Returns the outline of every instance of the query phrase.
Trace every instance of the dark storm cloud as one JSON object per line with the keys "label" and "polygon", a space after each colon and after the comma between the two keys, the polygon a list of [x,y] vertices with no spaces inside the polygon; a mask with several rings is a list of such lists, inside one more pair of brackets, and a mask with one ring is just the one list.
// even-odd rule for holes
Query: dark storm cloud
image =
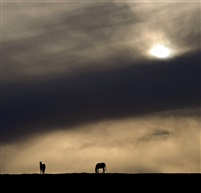
{"label": "dark storm cloud", "polygon": [[[27,3],[13,5],[13,3],[4,4],[3,14],[3,63],[2,67],[3,71],[3,141],[19,139],[35,133],[40,133],[58,128],[62,128],[104,119],[115,119],[163,110],[192,107],[200,105],[200,75],[199,24],[199,14],[197,10],[191,13],[190,6],[182,5],[177,9],[173,6],[166,6],[165,12],[162,4],[155,6],[136,4],[130,5],[111,2],[107,3],[92,3],[80,4],[72,8],[66,4],[37,4]],[[176,57],[165,61],[159,60],[151,60],[141,57],[150,45],[150,41],[157,37],[159,29],[173,41],[175,45],[179,45],[178,53],[182,44],[185,50],[193,49],[186,56]],[[174,14],[168,13],[170,9],[178,10]]]}
{"label": "dark storm cloud", "polygon": [[[104,119],[124,117],[142,113],[154,112],[160,110],[164,110],[178,108],[192,107],[200,104],[200,68],[199,59],[200,55],[199,53],[190,57],[184,57],[175,59],[169,62],[158,62],[151,65],[142,64],[120,69],[103,72],[95,71],[90,73],[82,74],[78,76],[55,81],[37,81],[29,83],[19,83],[5,84],[5,89],[3,94],[5,103],[3,107],[4,113],[4,128],[6,128],[6,132],[4,132],[4,140],[14,137],[19,137],[27,133],[38,132],[42,132],[48,129],[58,127],[67,127],[73,124],[79,124],[85,122]],[[18,128],[16,130],[11,132],[12,128]]]}

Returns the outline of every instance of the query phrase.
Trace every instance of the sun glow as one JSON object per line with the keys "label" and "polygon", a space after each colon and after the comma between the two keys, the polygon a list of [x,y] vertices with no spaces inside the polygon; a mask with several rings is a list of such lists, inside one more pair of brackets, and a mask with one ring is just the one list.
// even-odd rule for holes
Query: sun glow
{"label": "sun glow", "polygon": [[158,44],[159,45],[155,45],[150,51],[150,54],[158,58],[166,58],[170,56],[171,52],[172,51],[168,48],[162,45]]}

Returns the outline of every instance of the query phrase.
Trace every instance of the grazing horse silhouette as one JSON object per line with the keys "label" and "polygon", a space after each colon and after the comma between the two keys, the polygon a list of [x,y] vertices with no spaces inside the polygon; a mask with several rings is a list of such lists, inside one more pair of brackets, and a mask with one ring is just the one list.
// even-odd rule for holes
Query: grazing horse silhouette
{"label": "grazing horse silhouette", "polygon": [[42,164],[42,161],[39,162],[40,168],[40,174],[44,174],[45,172],[46,166],[43,162]]}
{"label": "grazing horse silhouette", "polygon": [[95,167],[95,173],[99,173],[99,169],[102,169],[103,172],[101,173],[105,173],[106,168],[106,164],[103,162],[101,163],[97,163]]}

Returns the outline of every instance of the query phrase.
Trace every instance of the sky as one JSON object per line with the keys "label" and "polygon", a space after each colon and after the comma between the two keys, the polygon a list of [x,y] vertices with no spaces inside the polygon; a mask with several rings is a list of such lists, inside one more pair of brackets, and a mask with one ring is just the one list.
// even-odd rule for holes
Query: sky
{"label": "sky", "polygon": [[12,0],[1,0],[0,6],[1,34],[1,119],[0,174],[39,173],[39,160],[46,164],[46,173],[94,173],[95,164],[99,162],[105,162],[107,166],[106,172],[111,173],[201,173],[201,146],[200,141],[201,117],[201,65],[201,2],[197,0],[130,1],[124,0],[85,1],[77,0],[72,1]]}

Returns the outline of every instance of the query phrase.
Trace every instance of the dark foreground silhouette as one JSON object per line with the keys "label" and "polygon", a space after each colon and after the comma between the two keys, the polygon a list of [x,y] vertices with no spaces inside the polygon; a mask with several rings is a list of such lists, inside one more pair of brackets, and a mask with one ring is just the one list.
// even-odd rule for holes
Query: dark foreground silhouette
{"label": "dark foreground silhouette", "polygon": [[188,192],[196,192],[199,188],[195,189],[195,185],[200,183],[195,183],[191,187],[189,182],[192,181],[192,175],[182,175],[154,173],[103,173],[95,174],[97,173],[60,173],[56,174],[46,173],[42,175],[40,173],[26,174],[4,174],[0,175],[1,183],[1,188],[10,192],[24,192],[31,192],[35,189],[35,192],[72,192],[91,192],[97,192],[101,191],[106,192],[125,192],[148,191],[152,191],[156,192],[158,189],[160,193],[164,188],[166,192],[172,192],[175,188],[177,186],[181,188],[184,187],[189,186]]}

